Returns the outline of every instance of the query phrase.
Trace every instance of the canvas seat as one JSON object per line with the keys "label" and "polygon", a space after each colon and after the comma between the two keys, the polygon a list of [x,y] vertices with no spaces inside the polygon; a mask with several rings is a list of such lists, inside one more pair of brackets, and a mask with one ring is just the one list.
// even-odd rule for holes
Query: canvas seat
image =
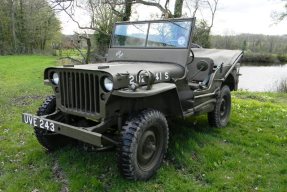
{"label": "canvas seat", "polygon": [[[208,58],[202,58],[198,57],[197,59],[196,57],[192,63],[188,65],[188,84],[190,88],[194,90],[199,89],[203,89],[207,87],[211,74],[213,71],[214,64],[213,60],[212,60]],[[201,62],[205,62],[209,65],[208,66],[207,70],[203,71],[199,71],[197,64]]]}

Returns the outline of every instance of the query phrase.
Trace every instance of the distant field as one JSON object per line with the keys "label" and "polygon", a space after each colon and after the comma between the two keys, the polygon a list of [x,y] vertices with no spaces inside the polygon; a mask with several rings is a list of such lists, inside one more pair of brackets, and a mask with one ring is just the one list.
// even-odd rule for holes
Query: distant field
{"label": "distant field", "polygon": [[124,191],[128,192],[141,191],[262,191],[286,192],[287,185],[287,94],[238,92],[233,94],[233,108],[231,121],[227,127],[222,129],[213,129],[208,126],[206,115],[190,118],[184,121],[177,120],[171,129],[171,138],[168,155],[157,175],[147,182],[136,182],[123,179],[119,174],[116,164],[116,155],[115,150],[103,152],[85,152],[78,148],[68,147],[54,153],[47,153],[38,143],[33,133],[33,129],[21,123],[21,112],[35,113],[38,107],[46,96],[52,94],[50,88],[43,85],[43,71],[45,67],[56,65],[56,57],[38,56],[6,56],[0,58],[0,191],[7,192],[43,192],[68,191],[72,192],[85,191]]}

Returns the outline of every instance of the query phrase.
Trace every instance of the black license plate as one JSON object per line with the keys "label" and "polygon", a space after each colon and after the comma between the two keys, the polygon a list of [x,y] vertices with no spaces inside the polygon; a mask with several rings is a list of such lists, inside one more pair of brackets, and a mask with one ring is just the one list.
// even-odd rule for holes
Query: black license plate
{"label": "black license plate", "polygon": [[50,131],[55,132],[55,127],[56,127],[55,123],[48,121],[50,120],[40,118],[40,117],[29,114],[24,114],[26,113],[22,114],[22,121],[25,123],[33,126],[36,127]]}

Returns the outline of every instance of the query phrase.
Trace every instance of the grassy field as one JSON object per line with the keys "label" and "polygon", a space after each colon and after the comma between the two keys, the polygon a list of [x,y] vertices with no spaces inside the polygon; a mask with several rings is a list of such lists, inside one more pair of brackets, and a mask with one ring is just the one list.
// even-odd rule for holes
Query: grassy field
{"label": "grassy field", "polygon": [[21,123],[21,112],[27,112],[34,113],[47,95],[53,94],[49,88],[43,85],[43,68],[56,64],[56,57],[32,56],[9,56],[0,58],[0,191],[15,192],[38,192],[70,191],[74,192],[83,191],[190,191],[287,191],[287,94],[237,92],[233,94],[233,109],[231,121],[227,127],[222,129],[213,129],[208,127],[206,115],[191,118],[184,121],[178,120],[172,128],[168,155],[162,167],[157,174],[149,182],[141,182],[127,181],[120,176],[116,165],[116,155],[114,150],[103,152],[87,152],[75,147],[68,147],[54,153],[46,153],[36,140],[32,128]]}

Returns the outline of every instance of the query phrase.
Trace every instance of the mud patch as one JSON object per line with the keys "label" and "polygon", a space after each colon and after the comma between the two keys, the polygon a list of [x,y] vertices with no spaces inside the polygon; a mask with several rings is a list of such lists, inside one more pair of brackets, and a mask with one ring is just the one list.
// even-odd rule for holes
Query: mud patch
{"label": "mud patch", "polygon": [[24,96],[13,98],[11,99],[10,103],[14,106],[26,106],[31,105],[35,100],[42,99],[42,101],[44,97],[43,96],[35,95],[26,95],[28,96]]}
{"label": "mud patch", "polygon": [[55,159],[54,158],[52,170],[54,176],[56,180],[57,181],[62,184],[62,188],[61,188],[60,192],[69,192],[68,185],[68,181],[64,173],[60,167],[58,161]]}

